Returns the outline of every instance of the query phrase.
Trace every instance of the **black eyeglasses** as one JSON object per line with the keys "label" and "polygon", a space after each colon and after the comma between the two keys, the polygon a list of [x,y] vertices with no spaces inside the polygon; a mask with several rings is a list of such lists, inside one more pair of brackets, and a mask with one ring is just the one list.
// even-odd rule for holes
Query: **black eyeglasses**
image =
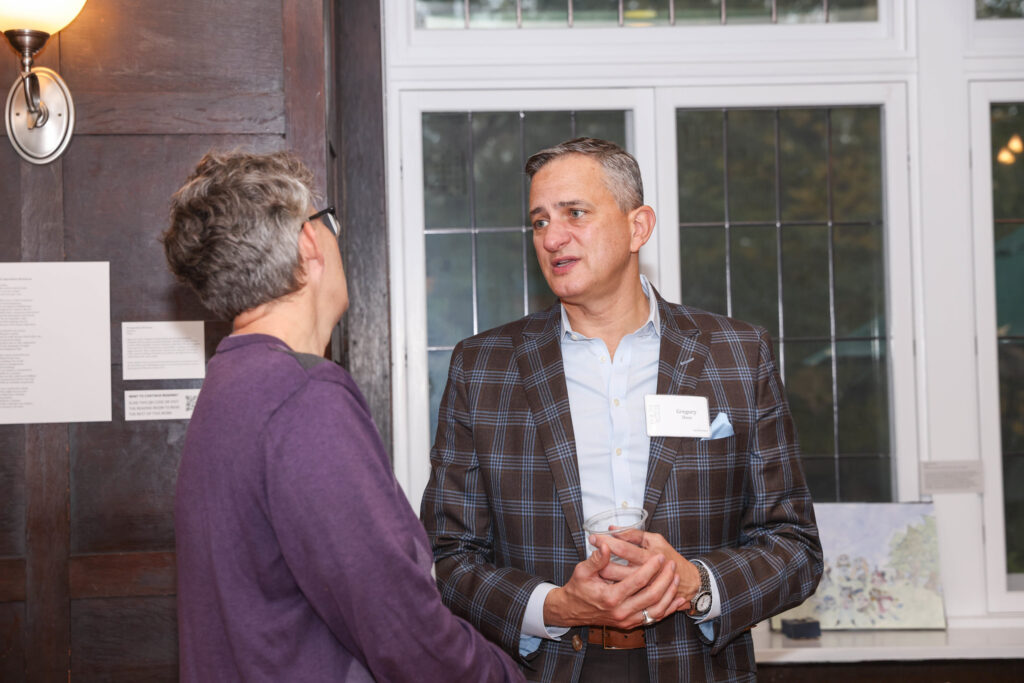
{"label": "black eyeglasses", "polygon": [[330,206],[308,217],[307,220],[311,222],[323,218],[323,222],[328,229],[333,233],[336,238],[340,236],[340,225],[336,216],[335,206]]}

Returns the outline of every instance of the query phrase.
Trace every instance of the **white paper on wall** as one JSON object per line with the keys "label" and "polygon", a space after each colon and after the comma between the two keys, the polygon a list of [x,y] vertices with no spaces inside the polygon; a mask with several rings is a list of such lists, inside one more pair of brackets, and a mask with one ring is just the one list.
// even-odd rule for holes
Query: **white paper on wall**
{"label": "white paper on wall", "polygon": [[178,420],[190,418],[199,393],[199,389],[169,389],[165,390],[139,390],[125,391],[125,421],[154,420]]}
{"label": "white paper on wall", "polygon": [[203,321],[151,321],[147,322],[122,322],[122,342],[123,380],[172,379],[205,378],[204,331]]}
{"label": "white paper on wall", "polygon": [[0,424],[109,421],[111,417],[109,263],[103,262],[61,263],[0,263]]}

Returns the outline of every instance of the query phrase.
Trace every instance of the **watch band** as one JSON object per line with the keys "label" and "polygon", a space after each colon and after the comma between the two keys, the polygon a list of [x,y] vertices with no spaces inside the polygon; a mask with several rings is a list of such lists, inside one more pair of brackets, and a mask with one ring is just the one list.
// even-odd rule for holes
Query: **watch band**
{"label": "watch band", "polygon": [[[709,611],[711,607],[711,590],[709,573],[705,565],[701,561],[696,561],[692,563],[697,569],[700,581],[700,585],[698,590],[690,604],[691,613],[695,616],[701,616]],[[704,595],[709,597],[706,608],[702,610],[698,610],[698,605]]]}

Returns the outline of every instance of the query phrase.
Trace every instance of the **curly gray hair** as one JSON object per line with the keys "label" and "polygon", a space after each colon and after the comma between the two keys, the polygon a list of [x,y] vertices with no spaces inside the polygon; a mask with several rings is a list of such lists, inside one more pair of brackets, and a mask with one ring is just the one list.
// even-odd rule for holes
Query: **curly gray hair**
{"label": "curly gray hair", "polygon": [[537,152],[530,157],[525,166],[525,172],[532,179],[537,172],[548,163],[560,157],[571,154],[578,154],[594,158],[601,164],[604,171],[606,186],[615,198],[620,210],[626,213],[643,205],[643,187],[641,173],[635,158],[615,143],[596,138],[580,137]]}
{"label": "curly gray hair", "polygon": [[204,305],[216,315],[232,321],[240,313],[297,291],[303,285],[298,250],[299,231],[315,199],[312,173],[299,159],[287,152],[264,154],[211,152],[204,156],[186,182],[172,197],[169,229],[161,235],[165,253],[171,272],[195,291]]}

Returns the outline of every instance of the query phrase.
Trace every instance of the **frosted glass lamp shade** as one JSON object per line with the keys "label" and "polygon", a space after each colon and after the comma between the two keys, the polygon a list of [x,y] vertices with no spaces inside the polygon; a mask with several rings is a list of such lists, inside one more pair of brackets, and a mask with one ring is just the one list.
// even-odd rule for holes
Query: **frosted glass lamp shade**
{"label": "frosted glass lamp shade", "polygon": [[86,0],[0,0],[0,33],[10,30],[27,29],[44,32],[52,35],[61,30],[74,20],[84,6]]}

